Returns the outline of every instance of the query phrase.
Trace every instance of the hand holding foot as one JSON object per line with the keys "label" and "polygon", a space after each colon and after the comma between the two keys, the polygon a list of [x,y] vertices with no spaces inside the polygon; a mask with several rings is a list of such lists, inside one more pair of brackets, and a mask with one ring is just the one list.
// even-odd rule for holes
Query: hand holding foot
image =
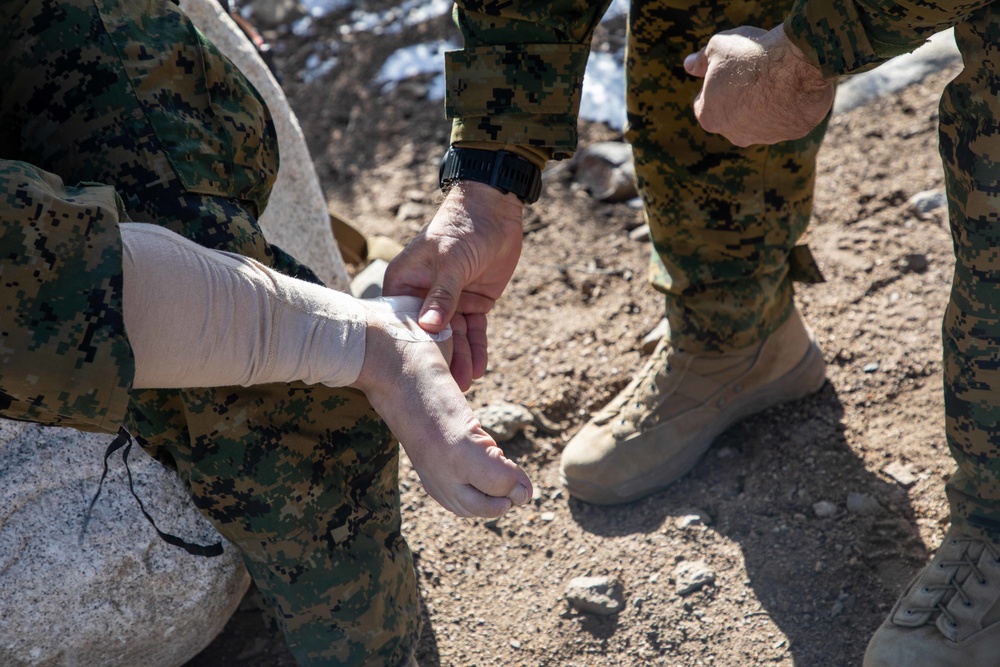
{"label": "hand holding foot", "polygon": [[428,493],[444,507],[459,516],[498,517],[514,506],[528,502],[532,495],[530,479],[515,463],[504,457],[503,452],[483,429],[449,371],[450,339],[440,343],[432,341],[419,327],[416,319],[423,300],[412,298],[399,299],[412,313],[401,313],[384,302],[364,302],[368,311],[368,329],[364,366],[355,385],[366,393],[373,406],[400,440]]}

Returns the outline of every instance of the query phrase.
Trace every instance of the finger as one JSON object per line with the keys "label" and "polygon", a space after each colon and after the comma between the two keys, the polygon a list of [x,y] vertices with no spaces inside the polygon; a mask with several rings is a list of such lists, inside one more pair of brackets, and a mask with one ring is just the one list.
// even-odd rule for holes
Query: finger
{"label": "finger", "polygon": [[684,60],[684,67],[688,74],[701,78],[706,76],[708,68],[708,59],[705,53],[705,49],[702,49],[697,52],[686,56]]}
{"label": "finger", "polygon": [[475,516],[485,518],[497,518],[506,513],[513,506],[512,499],[505,497],[497,497],[488,495],[469,485],[465,485],[459,491],[455,503],[460,510],[455,512],[461,516]]}
{"label": "finger", "polygon": [[453,344],[450,368],[452,376],[462,392],[466,391],[470,388],[473,377],[473,360],[467,332],[466,317],[459,315],[452,319],[452,334],[451,339]]}
{"label": "finger", "polygon": [[449,324],[457,308],[462,289],[462,276],[453,271],[439,267],[432,284],[427,293],[418,321],[422,328],[431,333],[437,333]]}
{"label": "finger", "polygon": [[532,484],[526,473],[514,462],[504,456],[502,450],[495,445],[491,445],[485,449],[490,460],[487,469],[481,470],[479,475],[471,476],[477,489],[488,495],[498,497],[508,497],[516,504],[523,504],[530,500],[531,496]]}
{"label": "finger", "polygon": [[465,318],[467,329],[466,336],[470,352],[472,379],[481,378],[485,374],[488,364],[488,355],[487,316],[479,314],[466,314]]}

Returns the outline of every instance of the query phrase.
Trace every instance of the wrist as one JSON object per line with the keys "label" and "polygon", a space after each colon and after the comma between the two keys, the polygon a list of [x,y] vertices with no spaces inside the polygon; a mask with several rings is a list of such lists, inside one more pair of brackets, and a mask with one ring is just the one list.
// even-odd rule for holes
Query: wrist
{"label": "wrist", "polygon": [[510,151],[451,146],[442,159],[439,175],[439,184],[444,191],[457,182],[469,181],[486,184],[504,194],[513,194],[524,203],[530,204],[536,202],[541,192],[541,171],[531,160]]}

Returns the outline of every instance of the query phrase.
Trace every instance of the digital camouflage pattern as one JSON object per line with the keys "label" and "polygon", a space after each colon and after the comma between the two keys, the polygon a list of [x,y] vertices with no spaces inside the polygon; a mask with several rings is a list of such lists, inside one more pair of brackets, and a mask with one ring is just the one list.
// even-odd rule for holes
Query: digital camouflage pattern
{"label": "digital camouflage pattern", "polygon": [[420,618],[412,558],[400,532],[397,443],[360,392],[299,384],[172,391],[130,391],[133,363],[121,316],[121,245],[116,222],[124,219],[161,224],[205,246],[243,254],[299,278],[317,280],[311,272],[264,239],[256,222],[277,171],[277,144],[269,116],[255,91],[170,2],[34,0],[0,3],[0,263],[0,415],[48,423],[68,423],[113,433],[121,422],[152,455],[177,469],[200,510],[239,548],[259,588],[272,604],[292,651],[303,665],[397,665],[405,662],[415,646]]}
{"label": "digital camouflage pattern", "polygon": [[[725,3],[712,0],[632,0],[630,13],[626,70],[628,117],[627,138],[633,147],[639,187],[654,243],[650,271],[652,284],[664,294],[672,345],[687,352],[734,351],[757,343],[783,323],[792,309],[792,280],[823,281],[806,246],[795,246],[805,231],[811,213],[815,158],[826,126],[799,141],[768,147],[737,148],[720,136],[702,131],[690,107],[701,83],[683,71],[683,57],[704,45],[714,32],[746,24],[777,26],[792,6],[791,0]],[[447,54],[447,113],[453,119],[452,143],[489,141],[530,146],[555,159],[569,156],[576,147],[576,114],[592,32],[606,7],[572,2],[460,2],[456,3],[456,18],[465,38],[465,49]]]}
{"label": "digital camouflage pattern", "polygon": [[[790,278],[819,279],[806,248],[794,245],[809,219],[815,153],[824,128],[799,141],[776,146],[738,149],[699,130],[689,107],[700,84],[684,74],[681,58],[703,46],[715,31],[744,24],[767,28],[777,25],[791,5],[783,27],[791,39],[830,77],[870,69],[888,58],[916,48],[932,33],[953,25],[966,68],[946,89],[941,105],[940,139],[957,261],[953,291],[944,322],[944,374],[947,439],[960,470],[947,483],[954,524],[1000,541],[1000,209],[1000,4],[994,1],[938,2],[928,0],[837,2],[810,0],[771,3],[650,0],[632,0],[627,68],[629,139],[633,144],[640,187],[654,240],[652,281],[665,294],[673,344],[688,350],[726,349],[752,343],[781,323],[792,302]],[[448,111],[455,116],[452,141],[516,143],[548,148],[548,157],[564,158],[576,147],[571,130],[522,104],[534,91],[505,90],[494,79],[486,89],[459,77],[472,68],[449,68]],[[594,17],[567,4],[525,1],[508,3],[458,3],[457,17],[468,47],[502,52],[503,44],[562,41],[574,50],[588,43]],[[577,90],[564,79],[583,73],[560,70],[559,90]],[[530,79],[510,77],[506,86],[525,85]],[[522,21],[538,23],[538,33],[524,27]]]}
{"label": "digital camouflage pattern", "polygon": [[[916,48],[929,33],[954,25],[956,41],[963,58],[964,70],[945,88],[940,105],[939,148],[943,161],[956,263],[951,296],[943,322],[945,420],[947,441],[959,468],[946,484],[954,525],[1000,543],[1000,96],[1000,2],[889,2],[881,0],[865,3],[864,18],[841,17],[838,21],[829,2],[799,2],[785,24],[787,34],[830,75],[845,74],[866,67],[900,51]],[[902,45],[897,50],[880,51],[883,44]]]}
{"label": "digital camouflage pattern", "polygon": [[664,293],[672,346],[686,352],[730,352],[756,344],[783,324],[793,308],[792,279],[818,282],[823,280],[806,246],[795,246],[806,230],[811,213],[816,157],[826,127],[825,123],[801,140],[766,146],[736,147],[721,136],[704,132],[693,115],[692,104],[702,82],[683,71],[683,58],[706,44],[713,33],[742,25],[777,26],[791,5],[791,1],[726,3],[713,0],[632,0],[629,19],[626,70],[628,122],[626,137],[633,147],[638,183],[653,243],[650,277],[654,287]]}

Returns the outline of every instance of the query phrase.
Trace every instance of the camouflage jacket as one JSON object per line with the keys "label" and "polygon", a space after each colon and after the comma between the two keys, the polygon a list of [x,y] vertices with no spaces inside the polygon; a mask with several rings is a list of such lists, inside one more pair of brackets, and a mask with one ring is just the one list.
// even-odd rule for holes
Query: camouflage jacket
{"label": "camouflage jacket", "polygon": [[0,159],[0,318],[0,413],[5,417],[114,433],[125,415],[134,368],[131,348],[126,338],[122,310],[122,248],[118,223],[125,218],[120,200],[112,187],[97,185],[66,187],[59,178],[25,163]]}
{"label": "camouflage jacket", "polygon": [[915,50],[931,35],[962,23],[977,10],[993,4],[995,0],[970,0],[949,2],[926,0],[860,0],[832,2],[828,0],[797,0],[784,25],[787,36],[829,77],[855,73],[871,69],[889,58]]}
{"label": "camouflage jacket", "polygon": [[[465,39],[464,49],[446,54],[447,89],[446,113],[453,121],[452,142],[490,142],[525,148],[542,159],[565,159],[575,150],[577,139],[576,127],[583,77],[593,32],[609,3],[583,0],[456,0],[455,19]],[[962,22],[970,13],[992,2],[985,0],[946,2],[930,0],[846,0],[798,0],[784,25],[788,36],[831,77],[869,69],[893,56],[916,49],[929,35]]]}

